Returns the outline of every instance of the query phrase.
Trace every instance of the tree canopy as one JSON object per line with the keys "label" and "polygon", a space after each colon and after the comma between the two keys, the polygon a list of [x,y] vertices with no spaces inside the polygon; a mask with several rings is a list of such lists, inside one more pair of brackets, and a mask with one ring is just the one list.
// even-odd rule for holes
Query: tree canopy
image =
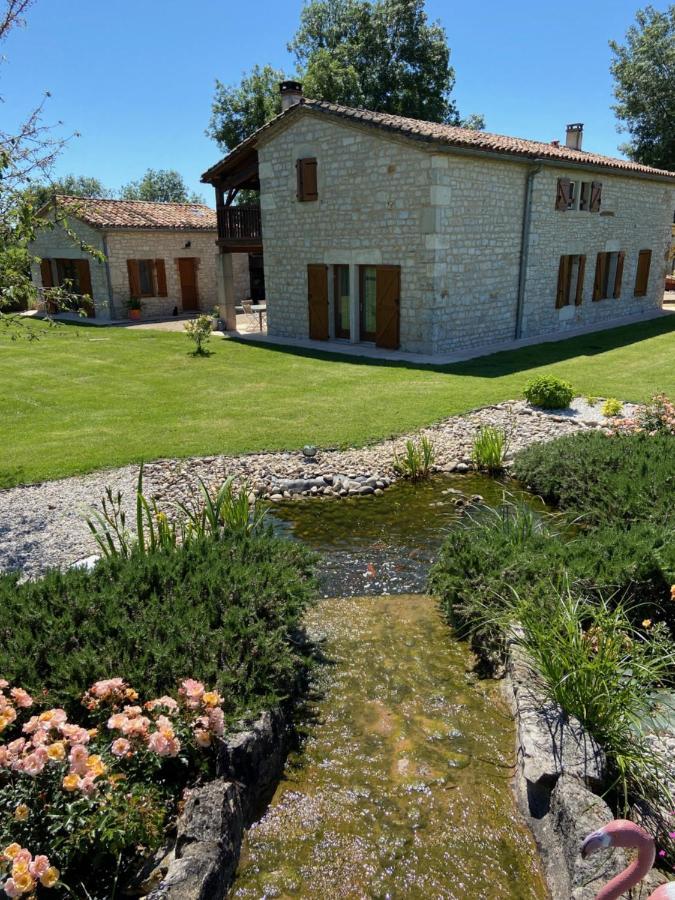
{"label": "tree canopy", "polygon": [[149,168],[139,181],[132,181],[121,188],[120,199],[133,200],[141,200],[158,202],[203,203],[204,199],[201,195],[189,192],[182,176],[176,170],[162,169],[156,170]]}
{"label": "tree canopy", "polygon": [[613,108],[622,124],[621,130],[628,130],[631,141],[621,148],[632,159],[643,164],[675,171],[675,3],[671,5],[661,13],[650,5],[636,13],[636,23],[628,29],[624,46],[612,40],[610,46],[613,52],[611,71],[615,81],[616,104]]}
{"label": "tree canopy", "polygon": [[[309,0],[301,12],[299,27],[287,49],[294,54],[297,68],[296,77],[303,82],[305,94],[310,97],[430,121],[464,125],[473,128],[484,128],[483,116],[473,115],[462,122],[451,94],[455,79],[446,33],[441,24],[428,22],[423,0]],[[236,85],[229,86],[217,81],[208,133],[227,152],[280,111],[278,85],[287,75],[267,65],[257,66]]]}
{"label": "tree canopy", "polygon": [[36,204],[38,208],[43,205],[55,194],[61,194],[86,198],[110,198],[114,197],[114,192],[106,187],[95,177],[70,174],[49,182],[33,185],[30,189]]}

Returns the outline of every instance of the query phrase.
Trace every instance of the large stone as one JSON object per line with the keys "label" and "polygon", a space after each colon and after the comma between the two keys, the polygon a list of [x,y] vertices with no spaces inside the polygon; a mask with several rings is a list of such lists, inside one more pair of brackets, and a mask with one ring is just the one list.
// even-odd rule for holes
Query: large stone
{"label": "large stone", "polygon": [[625,868],[627,863],[624,851],[617,848],[599,851],[584,861],[580,853],[581,844],[585,836],[613,820],[612,812],[604,801],[588,789],[582,779],[569,775],[562,775],[552,792],[550,803],[550,828],[561,851],[559,860],[549,860],[553,865],[550,879],[554,900],[593,900],[600,888]]}

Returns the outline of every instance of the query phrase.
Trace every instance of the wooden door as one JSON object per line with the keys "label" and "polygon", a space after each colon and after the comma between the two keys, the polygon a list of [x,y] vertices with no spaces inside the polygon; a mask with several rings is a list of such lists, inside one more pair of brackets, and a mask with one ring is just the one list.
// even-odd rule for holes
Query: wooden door
{"label": "wooden door", "polygon": [[178,258],[178,264],[180,285],[181,291],[182,307],[184,311],[199,310],[199,300],[197,280],[197,260],[194,258]]}
{"label": "wooden door", "polygon": [[308,283],[309,336],[313,340],[327,340],[329,336],[328,278],[327,265],[312,265],[307,265]]}
{"label": "wooden door", "polygon": [[78,259],[76,263],[78,289],[81,296],[81,305],[88,317],[95,318],[95,308],[93,300],[93,294],[89,261],[85,259]]}
{"label": "wooden door", "polygon": [[400,266],[377,266],[376,293],[376,329],[375,340],[376,346],[388,349],[397,349],[399,345],[400,317]]}

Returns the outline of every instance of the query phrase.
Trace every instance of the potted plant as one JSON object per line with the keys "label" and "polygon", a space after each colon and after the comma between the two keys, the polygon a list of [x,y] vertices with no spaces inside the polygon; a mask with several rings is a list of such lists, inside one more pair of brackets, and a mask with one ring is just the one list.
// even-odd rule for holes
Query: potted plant
{"label": "potted plant", "polygon": [[212,322],[212,330],[215,331],[219,330],[220,326],[220,311],[217,305],[212,308],[211,312]]}
{"label": "potted plant", "polygon": [[136,297],[131,297],[127,302],[127,306],[130,318],[137,320],[141,318],[141,311],[142,307],[140,298]]}

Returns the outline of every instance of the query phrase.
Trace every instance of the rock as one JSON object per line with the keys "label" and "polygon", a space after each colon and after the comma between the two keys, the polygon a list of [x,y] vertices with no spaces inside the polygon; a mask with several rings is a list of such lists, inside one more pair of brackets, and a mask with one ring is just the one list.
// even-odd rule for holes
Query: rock
{"label": "rock", "polygon": [[470,470],[470,466],[464,462],[458,462],[454,467],[454,471],[461,473],[466,473]]}
{"label": "rock", "polygon": [[276,493],[271,495],[269,499],[273,502],[278,502],[283,500],[284,498],[282,494]]}
{"label": "rock", "polygon": [[562,775],[553,790],[550,803],[551,827],[554,837],[562,851],[562,866],[556,864],[556,869],[563,869],[562,875],[566,875],[566,884],[560,884],[561,891],[560,896],[574,900],[593,900],[600,888],[626,867],[627,863],[624,851],[617,848],[599,851],[584,861],[579,851],[582,841],[588,834],[613,820],[612,812],[604,801],[589,790],[582,780],[571,775]]}

